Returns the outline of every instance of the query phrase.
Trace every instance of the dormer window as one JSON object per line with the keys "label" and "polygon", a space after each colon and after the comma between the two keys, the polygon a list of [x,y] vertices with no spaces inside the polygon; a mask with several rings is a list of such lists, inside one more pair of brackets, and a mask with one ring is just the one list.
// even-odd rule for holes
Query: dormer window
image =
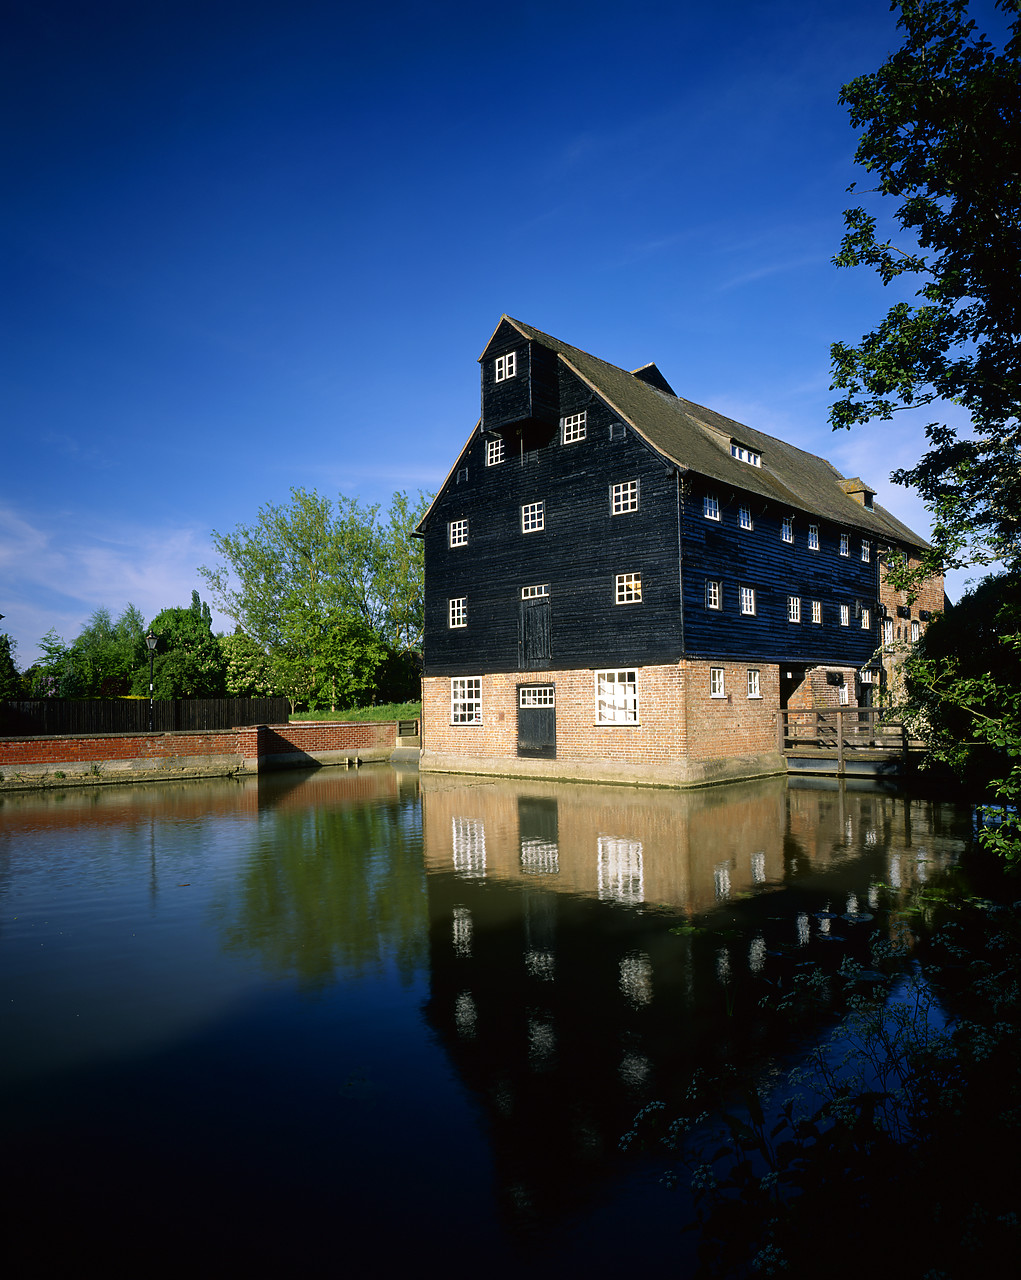
{"label": "dormer window", "polygon": [[495,363],[495,381],[498,383],[513,378],[516,374],[516,353],[512,352],[503,356],[497,357]]}
{"label": "dormer window", "polygon": [[735,441],[731,441],[730,449],[732,457],[755,467],[761,467],[761,454]]}

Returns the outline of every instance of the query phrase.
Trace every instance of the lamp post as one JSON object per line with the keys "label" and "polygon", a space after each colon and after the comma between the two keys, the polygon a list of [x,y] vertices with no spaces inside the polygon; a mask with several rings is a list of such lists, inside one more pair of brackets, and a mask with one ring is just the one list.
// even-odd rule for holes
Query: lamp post
{"label": "lamp post", "polygon": [[154,728],[154,690],[153,673],[154,653],[157,641],[157,637],[150,631],[145,638],[146,644],[149,652],[150,668],[150,680],[149,684],[150,694],[150,702],[149,733],[153,732]]}

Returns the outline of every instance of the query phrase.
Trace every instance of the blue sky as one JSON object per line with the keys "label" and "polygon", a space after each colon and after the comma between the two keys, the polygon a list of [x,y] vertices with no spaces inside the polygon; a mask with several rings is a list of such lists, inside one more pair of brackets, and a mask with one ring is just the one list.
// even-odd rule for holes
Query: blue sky
{"label": "blue sky", "polygon": [[833,435],[827,425],[830,341],[858,338],[896,297],[866,273],[834,269],[855,145],[838,89],[901,44],[885,0],[691,3],[394,4],[380,8],[299,0],[15,1],[5,32],[2,245],[0,612],[26,666],[50,626],[70,641],[96,607],[136,604],[147,617],[203,588],[196,567],[212,561],[210,530],[228,531],[299,486],[386,504],[393,490],[435,490],[479,413],[478,354],[504,311],[625,368],[655,360],[680,394],[823,455],[878,488],[880,500],[922,534],[929,524],[915,496],[888,483],[889,471],[918,457],[922,420]]}

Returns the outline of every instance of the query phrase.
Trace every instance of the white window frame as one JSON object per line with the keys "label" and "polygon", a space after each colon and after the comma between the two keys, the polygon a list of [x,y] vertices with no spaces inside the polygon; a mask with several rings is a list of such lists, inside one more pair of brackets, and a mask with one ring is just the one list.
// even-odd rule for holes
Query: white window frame
{"label": "white window frame", "polygon": [[610,488],[610,512],[614,516],[639,510],[640,492],[639,479],[612,484]]}
{"label": "white window frame", "polygon": [[539,501],[521,505],[521,530],[524,534],[544,531],[544,499]]}
{"label": "white window frame", "polygon": [[793,523],[793,517],[789,516],[783,516],[781,524],[781,533],[782,541],[792,544],[794,542]]}
{"label": "white window frame", "polygon": [[755,588],[743,586],[740,588],[741,614],[744,616],[755,616],[756,612],[756,593]]}
{"label": "white window frame", "polygon": [[732,441],[730,446],[731,456],[750,465],[757,467],[761,467],[761,455],[755,451]]}
{"label": "white window frame", "polygon": [[587,434],[587,410],[576,414],[565,416],[562,420],[562,443],[567,444],[583,441]]}
{"label": "white window frame", "polygon": [[850,606],[847,604],[842,604],[839,606],[840,614],[840,626],[850,626]]}
{"label": "white window frame", "polygon": [[722,699],[726,697],[725,680],[725,669],[721,666],[710,666],[709,672],[710,698]]}
{"label": "white window frame", "polygon": [[486,449],[485,466],[491,466],[498,465],[506,460],[506,443],[503,436],[499,436],[495,438],[490,438],[486,440]]}
{"label": "white window frame", "polygon": [[871,559],[871,544],[869,540],[863,539],[861,543],[861,561],[864,563],[869,563]]}
{"label": "white window frame", "polygon": [[526,599],[543,598],[549,596],[549,584],[536,584],[523,587],[521,590],[521,598]]}
{"label": "white window frame", "polygon": [[822,613],[822,602],[818,600],[811,600],[811,619],[813,624],[821,624],[823,620]]}
{"label": "white window frame", "polygon": [[753,530],[754,526],[750,506],[747,505],[739,507],[739,528],[746,530]]}
{"label": "white window frame", "polygon": [[787,599],[787,619],[789,623],[800,623],[801,619],[801,600],[799,596],[789,595]]}
{"label": "white window frame", "polygon": [[849,686],[845,679],[838,687],[838,702],[840,706],[845,706],[849,705]]}
{"label": "white window frame", "polygon": [[481,703],[481,677],[453,677],[450,681],[451,703],[451,724],[482,724]]}
{"label": "white window frame", "polygon": [[703,512],[704,518],[717,521],[721,520],[719,501],[717,495],[713,494],[706,494],[703,498]]}
{"label": "white window frame", "polygon": [[448,546],[452,548],[468,545],[468,519],[462,519],[448,522]]}
{"label": "white window frame", "polygon": [[467,597],[448,598],[448,628],[453,629],[462,629],[467,627]]}
{"label": "white window frame", "polygon": [[706,608],[717,611],[722,609],[723,585],[721,580],[715,579],[706,579],[705,586],[705,600]]}
{"label": "white window frame", "polygon": [[917,643],[920,638],[920,624],[918,620],[911,620],[910,624],[911,630],[910,634],[912,643]]}
{"label": "white window frame", "polygon": [[495,363],[495,381],[498,383],[516,377],[516,352],[511,352],[501,356],[497,357]]}
{"label": "white window frame", "polygon": [[861,628],[864,630],[870,630],[870,609],[863,607],[861,611]]}
{"label": "white window frame", "polygon": [[760,669],[747,669],[747,697],[750,699],[762,699],[761,689]]}
{"label": "white window frame", "polygon": [[551,685],[535,685],[533,686],[520,686],[518,692],[519,696],[518,701],[518,708],[555,707],[555,687]]}
{"label": "white window frame", "polygon": [[642,585],[640,572],[615,574],[615,604],[620,605],[638,603],[642,602]]}
{"label": "white window frame", "polygon": [[808,528],[808,550],[820,550],[819,526],[816,524],[810,524]]}
{"label": "white window frame", "polygon": [[894,622],[892,618],[888,617],[883,619],[882,624],[883,641],[884,645],[892,645],[894,638]]}
{"label": "white window frame", "polygon": [[843,557],[849,557],[849,535],[846,533],[840,533],[839,550],[839,555]]}
{"label": "white window frame", "polygon": [[594,671],[595,714],[596,724],[640,724],[636,670],[607,670]]}

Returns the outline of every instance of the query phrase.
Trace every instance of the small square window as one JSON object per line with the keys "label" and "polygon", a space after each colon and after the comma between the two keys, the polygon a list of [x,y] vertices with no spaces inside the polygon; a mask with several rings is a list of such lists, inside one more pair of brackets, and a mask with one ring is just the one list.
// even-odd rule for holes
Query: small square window
{"label": "small square window", "polygon": [[788,596],[787,616],[790,623],[800,623],[800,597],[794,596]]}
{"label": "small square window", "polygon": [[563,432],[562,436],[564,444],[581,441],[586,438],[587,430],[587,411],[563,417]]}
{"label": "small square window", "polygon": [[719,580],[707,580],[705,590],[705,599],[706,607],[710,609],[718,610],[722,608],[722,582]]}
{"label": "small square window", "polygon": [[496,438],[487,439],[486,444],[486,466],[490,466],[497,465],[505,460],[506,453],[504,437],[500,436]]}
{"label": "small square window", "polygon": [[521,590],[521,598],[526,599],[543,598],[549,596],[549,584],[538,584],[524,587]]}
{"label": "small square window", "polygon": [[814,599],[811,603],[811,608],[812,622],[815,624],[822,624],[822,602]]}
{"label": "small square window", "polygon": [[725,691],[725,679],[723,667],[710,667],[710,695],[714,698],[722,698],[726,696]]}
{"label": "small square window", "polygon": [[793,543],[794,539],[793,532],[793,518],[784,516],[782,519],[782,527],[781,532],[783,541],[789,543]]}
{"label": "small square window", "polygon": [[866,563],[870,561],[871,545],[868,540],[862,540],[861,545],[861,561]]}
{"label": "small square window", "polygon": [[820,545],[819,532],[819,525],[810,523],[808,531],[808,546],[810,550],[819,550]]}
{"label": "small square window", "polygon": [[611,485],[611,515],[618,515],[638,510],[639,504],[639,481],[637,479]]}
{"label": "small square window", "polygon": [[450,628],[463,628],[467,626],[467,597],[458,598],[450,598],[448,602],[448,624]]}
{"label": "small square window", "polygon": [[749,530],[753,530],[753,524],[751,510],[749,506],[741,506],[739,509],[739,524],[741,529]]}
{"label": "small square window", "polygon": [[642,596],[641,573],[625,573],[616,575],[615,582],[616,604],[621,604],[641,602]]}
{"label": "small square window", "polygon": [[544,530],[544,501],[526,504],[521,507],[521,527],[523,533],[539,531]]}
{"label": "small square window", "polygon": [[844,557],[849,556],[849,535],[845,534],[840,534],[839,550],[839,554]]}
{"label": "small square window", "polygon": [[760,679],[760,669],[747,669],[747,697],[756,699],[761,698]]}
{"label": "small square window", "polygon": [[608,670],[594,672],[595,685],[596,723],[638,723],[637,676],[635,670]]}
{"label": "small square window", "polygon": [[516,376],[516,353],[512,352],[497,358],[495,362],[495,381],[498,383]]}
{"label": "small square window", "polygon": [[754,615],[756,611],[755,589],[743,586],[740,589],[741,613],[744,615]]}
{"label": "small square window", "polygon": [[841,604],[839,608],[840,610],[840,626],[849,626],[850,614],[850,607],[846,604]]}
{"label": "small square window", "polygon": [[718,499],[715,495],[705,495],[703,499],[703,513],[705,518],[720,521],[720,511]]}
{"label": "small square window", "polygon": [[467,545],[468,539],[468,520],[462,520],[452,521],[448,523],[448,545],[451,547],[457,547]]}
{"label": "small square window", "polygon": [[460,724],[481,723],[481,678],[451,678],[451,724]]}
{"label": "small square window", "polygon": [[861,628],[865,630],[870,629],[870,610],[867,608],[863,608],[861,612]]}

